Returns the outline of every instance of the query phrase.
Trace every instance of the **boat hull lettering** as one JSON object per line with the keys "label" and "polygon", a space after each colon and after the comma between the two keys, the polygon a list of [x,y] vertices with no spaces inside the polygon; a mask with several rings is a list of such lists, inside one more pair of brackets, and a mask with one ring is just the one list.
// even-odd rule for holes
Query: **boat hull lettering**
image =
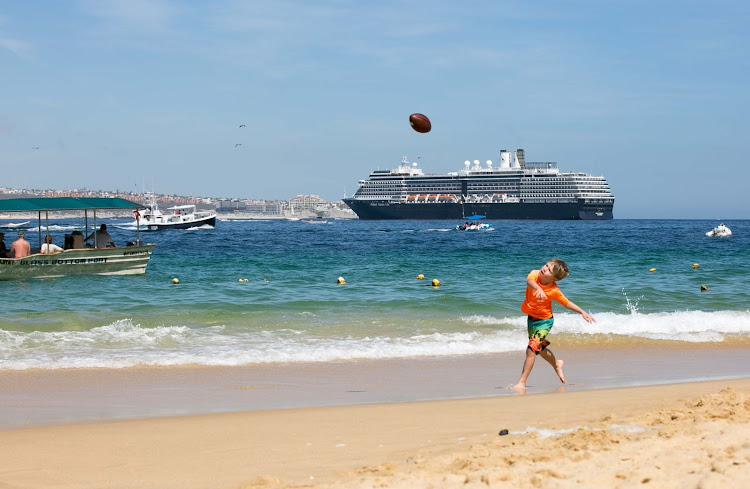
{"label": "boat hull lettering", "polygon": [[94,249],[73,249],[50,255],[37,254],[19,259],[8,259],[0,258],[0,280],[15,280],[31,278],[49,278],[70,275],[87,274],[110,275],[132,275],[145,273],[147,264],[155,245],[150,244],[131,247]]}

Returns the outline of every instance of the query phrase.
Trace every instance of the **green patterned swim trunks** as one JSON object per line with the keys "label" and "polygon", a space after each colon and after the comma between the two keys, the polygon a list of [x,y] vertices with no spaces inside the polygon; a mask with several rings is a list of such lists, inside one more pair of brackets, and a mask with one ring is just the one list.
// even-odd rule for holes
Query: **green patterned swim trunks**
{"label": "green patterned swim trunks", "polygon": [[529,339],[528,347],[538,355],[543,350],[551,343],[546,338],[553,326],[554,318],[544,319],[537,319],[528,315],[527,324]]}

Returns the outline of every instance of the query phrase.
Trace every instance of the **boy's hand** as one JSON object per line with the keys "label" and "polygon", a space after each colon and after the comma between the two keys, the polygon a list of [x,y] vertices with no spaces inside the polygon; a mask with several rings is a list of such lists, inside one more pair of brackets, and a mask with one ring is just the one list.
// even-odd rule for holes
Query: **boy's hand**
{"label": "boy's hand", "polygon": [[591,323],[596,322],[595,318],[584,311],[585,312],[581,312],[582,317],[588,322]]}
{"label": "boy's hand", "polygon": [[534,294],[535,297],[537,297],[538,301],[542,301],[547,299],[547,297],[545,293],[542,289],[536,289],[533,294]]}

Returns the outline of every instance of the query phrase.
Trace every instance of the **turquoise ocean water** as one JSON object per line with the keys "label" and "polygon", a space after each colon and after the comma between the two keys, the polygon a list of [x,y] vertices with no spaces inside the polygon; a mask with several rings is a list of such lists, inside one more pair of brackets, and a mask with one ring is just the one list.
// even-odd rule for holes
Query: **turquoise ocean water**
{"label": "turquoise ocean water", "polygon": [[[704,235],[719,221],[683,220],[618,220],[603,222],[494,221],[490,232],[460,232],[453,221],[370,222],[354,220],[331,220],[325,225],[283,220],[220,221],[215,228],[141,233],[143,241],[158,243],[145,275],[124,277],[75,277],[0,283],[0,370],[47,369],[157,365],[246,365],[284,362],[325,362],[350,359],[401,358],[523,351],[526,343],[526,319],[519,309],[524,294],[526,274],[555,256],[567,261],[572,272],[560,285],[565,295],[598,318],[593,326],[556,305],[555,344],[579,346],[682,342],[736,345],[750,345],[750,294],[744,284],[749,269],[750,221],[725,221],[735,234],[728,238],[709,238]],[[135,238],[130,222],[125,220],[106,220],[118,245]],[[53,220],[50,230],[59,243],[66,232],[83,227],[80,220]],[[339,275],[346,279],[344,286],[335,283]],[[428,286],[434,277],[444,285]]]}

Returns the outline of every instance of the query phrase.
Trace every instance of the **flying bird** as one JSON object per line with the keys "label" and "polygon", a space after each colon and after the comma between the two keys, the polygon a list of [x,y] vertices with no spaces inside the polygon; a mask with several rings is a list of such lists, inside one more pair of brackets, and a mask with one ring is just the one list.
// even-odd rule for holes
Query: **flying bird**
{"label": "flying bird", "polygon": [[41,147],[32,147],[32,149],[37,150]]}
{"label": "flying bird", "polygon": [[239,128],[246,127],[245,124],[242,124],[238,126],[241,127]]}
{"label": "flying bird", "polygon": [[236,145],[235,143],[235,148],[242,145],[241,143],[237,143]]}

